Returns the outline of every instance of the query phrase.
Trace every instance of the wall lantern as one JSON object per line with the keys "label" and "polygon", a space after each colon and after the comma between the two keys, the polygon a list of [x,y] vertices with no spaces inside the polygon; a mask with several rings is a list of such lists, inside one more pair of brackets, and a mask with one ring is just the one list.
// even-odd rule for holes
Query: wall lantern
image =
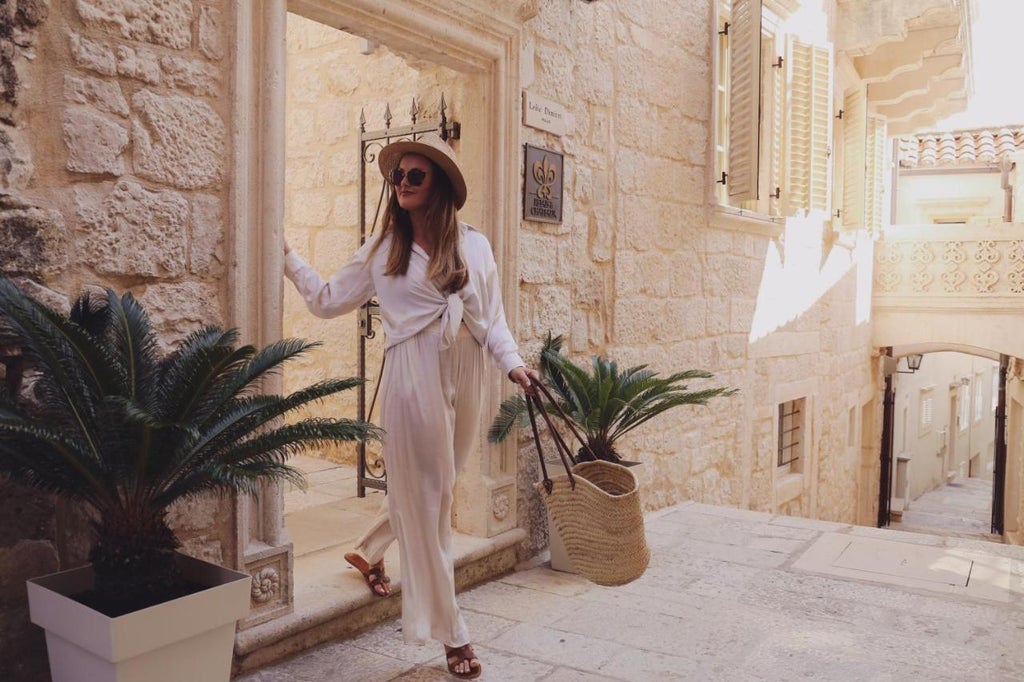
{"label": "wall lantern", "polygon": [[908,354],[906,357],[907,364],[909,371],[897,369],[897,373],[904,373],[913,374],[920,368],[923,357],[923,354]]}

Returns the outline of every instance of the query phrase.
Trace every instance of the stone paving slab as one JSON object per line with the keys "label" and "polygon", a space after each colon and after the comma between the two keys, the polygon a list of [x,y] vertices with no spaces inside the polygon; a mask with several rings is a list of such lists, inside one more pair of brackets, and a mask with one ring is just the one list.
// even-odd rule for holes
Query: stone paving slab
{"label": "stone paving slab", "polygon": [[[1024,548],[984,542],[859,527],[688,503],[646,517],[653,561],[644,576],[629,585],[613,588],[594,585],[575,575],[553,571],[545,565],[531,565],[460,594],[460,602],[485,671],[480,680],[565,682],[675,680],[725,681],[784,680],[945,680],[998,682],[1024,679]],[[402,643],[399,620],[393,619],[345,641],[327,644],[279,663],[235,678],[235,682],[280,682],[296,680],[363,682],[448,680],[440,645],[409,646]],[[860,568],[865,560],[888,561],[887,547],[897,556],[968,554],[984,564],[1005,567],[1001,601],[964,590],[948,592],[842,574],[808,560],[820,542],[836,537],[873,550],[851,560]]]}

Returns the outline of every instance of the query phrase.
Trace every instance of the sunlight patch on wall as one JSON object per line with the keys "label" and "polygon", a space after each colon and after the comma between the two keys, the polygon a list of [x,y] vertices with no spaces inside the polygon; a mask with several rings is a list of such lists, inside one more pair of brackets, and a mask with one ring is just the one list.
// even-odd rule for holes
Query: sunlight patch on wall
{"label": "sunlight patch on wall", "polygon": [[763,338],[804,314],[820,301],[827,292],[855,269],[857,278],[854,324],[865,323],[870,317],[871,295],[871,242],[863,238],[857,245],[837,242],[829,248],[822,236],[830,229],[828,216],[820,212],[812,212],[805,217],[788,218],[783,240],[774,242],[768,247],[749,338],[751,343]]}

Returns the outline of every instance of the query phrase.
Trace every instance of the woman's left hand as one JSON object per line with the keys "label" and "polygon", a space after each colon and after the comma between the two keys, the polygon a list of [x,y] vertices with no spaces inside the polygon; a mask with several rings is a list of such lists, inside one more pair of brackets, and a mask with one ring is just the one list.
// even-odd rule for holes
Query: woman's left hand
{"label": "woman's left hand", "polygon": [[530,369],[524,366],[519,366],[511,370],[508,375],[509,379],[515,383],[519,384],[528,395],[537,395],[537,389],[532,385],[531,379],[540,382],[540,375],[536,370]]}

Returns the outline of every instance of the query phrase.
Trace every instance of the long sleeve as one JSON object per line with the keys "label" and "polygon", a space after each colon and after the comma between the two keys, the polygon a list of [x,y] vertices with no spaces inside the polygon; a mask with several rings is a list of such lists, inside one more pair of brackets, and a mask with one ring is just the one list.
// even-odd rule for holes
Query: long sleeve
{"label": "long sleeve", "polygon": [[331,318],[351,312],[370,299],[375,292],[371,269],[368,259],[372,241],[369,241],[360,248],[351,261],[340,269],[326,281],[305,261],[293,249],[285,257],[285,274],[293,283],[312,314],[322,318]]}
{"label": "long sleeve", "polygon": [[487,329],[486,337],[483,344],[502,373],[506,375],[514,368],[525,365],[518,352],[518,345],[507,324],[501,293],[496,263],[488,243],[486,251],[485,272],[482,295]]}

